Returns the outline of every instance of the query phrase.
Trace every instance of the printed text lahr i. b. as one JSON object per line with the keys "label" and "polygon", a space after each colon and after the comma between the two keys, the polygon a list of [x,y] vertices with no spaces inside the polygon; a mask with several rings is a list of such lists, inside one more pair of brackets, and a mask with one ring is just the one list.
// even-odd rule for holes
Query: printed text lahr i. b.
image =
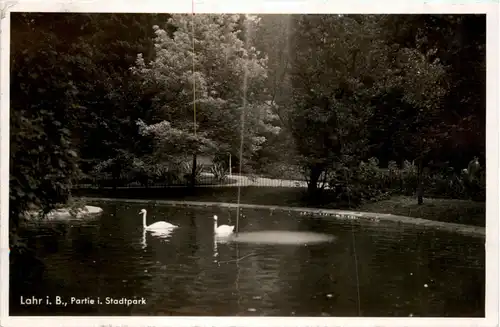
{"label": "printed text lahr i. b.", "polygon": [[107,297],[103,298],[99,297],[69,297],[69,301],[60,296],[56,296],[52,298],[48,296],[44,298],[32,296],[30,297],[26,297],[20,296],[20,304],[28,306],[51,305],[63,306],[72,305],[122,305],[126,306],[135,305],[146,305],[146,299],[142,297],[138,298],[127,298],[123,297],[119,298]]}

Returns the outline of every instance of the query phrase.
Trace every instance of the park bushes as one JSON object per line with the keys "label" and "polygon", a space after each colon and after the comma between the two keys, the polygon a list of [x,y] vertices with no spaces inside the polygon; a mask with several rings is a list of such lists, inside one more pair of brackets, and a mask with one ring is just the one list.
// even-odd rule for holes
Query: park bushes
{"label": "park bushes", "polygon": [[[372,158],[367,161],[362,161],[356,165],[348,167],[344,164],[337,164],[329,175],[328,187],[337,201],[359,204],[369,201],[375,201],[395,194],[411,196],[415,195],[418,184],[418,167],[412,162],[404,161],[400,168],[394,161],[388,163],[388,168],[380,168],[377,158]],[[438,170],[424,169],[422,175],[422,179],[424,190],[424,197],[442,198],[463,199],[481,201],[485,201],[486,181],[484,169],[474,174],[465,169],[458,173],[450,167],[445,167]]]}
{"label": "park bushes", "polygon": [[226,181],[227,177],[229,173],[228,169],[224,164],[220,163],[214,163],[210,169],[210,171],[216,180],[217,181],[222,182]]}
{"label": "park bushes", "polygon": [[[418,184],[418,168],[415,163],[406,160],[400,165],[393,161],[388,162],[387,168],[382,168],[376,158],[371,158],[365,161],[356,161],[342,160],[334,165],[320,179],[319,189],[325,189],[321,198],[328,202],[344,203],[354,205],[381,200],[393,195],[415,196]],[[123,169],[118,179],[113,179],[112,174],[104,169],[105,164],[99,164],[94,172],[79,183],[102,187],[125,186],[136,184],[146,187],[153,185],[161,186],[182,185],[188,185],[191,169],[191,162],[185,162],[181,165],[165,165],[146,162],[135,159],[128,168]],[[484,168],[471,172],[467,169],[458,170],[443,165],[438,168],[424,168],[422,174],[424,197],[485,201],[486,181]],[[197,185],[220,184],[229,184],[234,181],[228,179],[228,168],[222,163],[215,163],[208,170],[203,164],[198,164],[195,175]],[[298,167],[284,164],[275,164],[272,171],[266,169],[266,173],[261,175],[265,177],[293,180],[305,180]],[[201,174],[209,171],[210,175]],[[264,187],[271,185],[260,185]]]}
{"label": "park bushes", "polygon": [[389,175],[378,167],[378,159],[372,158],[365,162],[363,160],[356,165],[337,164],[328,175],[328,182],[327,186],[330,190],[330,193],[335,197],[335,201],[342,202],[347,202],[353,205],[357,205],[367,201],[376,201],[390,195],[391,189]]}
{"label": "park bushes", "polygon": [[[348,160],[335,164],[327,173],[326,179],[322,176],[319,188],[324,189],[329,202],[348,203],[352,205],[358,205],[367,202],[377,201],[395,195],[415,196],[418,184],[418,168],[415,163],[406,160],[399,165],[394,161],[390,161],[386,168],[382,168],[376,158],[371,158],[365,161],[353,163]],[[475,173],[469,173],[468,169],[458,170],[442,164],[439,168],[433,168],[427,167],[423,169],[422,178],[424,193],[424,197],[456,199],[485,201],[486,183],[484,168]],[[272,169],[266,169],[261,176],[273,178],[295,180],[304,180],[304,176],[300,172],[298,168],[291,165],[281,164],[274,164]]]}
{"label": "park bushes", "polygon": [[[192,163],[188,161],[157,163],[149,158],[131,158],[120,166],[119,172],[113,176],[113,169],[116,168],[116,162],[111,162],[110,160],[98,162],[91,171],[84,175],[78,181],[79,187],[116,187],[139,186],[143,187],[158,186],[168,187],[169,186],[189,185],[192,172]],[[210,166],[197,162],[195,173],[196,185],[223,184],[229,184],[235,181],[228,178],[228,170],[226,166],[220,163],[215,163]],[[211,176],[203,173],[211,173]]]}

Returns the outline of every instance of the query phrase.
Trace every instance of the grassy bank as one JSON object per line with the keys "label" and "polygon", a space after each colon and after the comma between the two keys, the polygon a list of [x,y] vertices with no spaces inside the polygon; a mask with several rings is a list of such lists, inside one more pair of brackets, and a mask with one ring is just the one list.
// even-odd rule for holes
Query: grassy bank
{"label": "grassy bank", "polygon": [[[269,187],[246,186],[241,188],[241,198],[240,203],[263,205],[271,205],[309,207],[336,209],[353,209],[364,211],[393,214],[439,221],[472,225],[485,227],[485,203],[460,200],[436,199],[424,199],[424,205],[418,206],[415,198],[400,196],[396,196],[389,199],[354,207],[349,206],[349,203],[332,203],[328,201],[329,195],[326,191],[322,197],[312,200],[307,198],[303,188]],[[222,202],[237,203],[238,187],[200,187],[195,189],[183,188],[158,188],[154,189],[136,188],[111,190],[113,189],[80,189],[72,192],[76,196],[141,199]]]}

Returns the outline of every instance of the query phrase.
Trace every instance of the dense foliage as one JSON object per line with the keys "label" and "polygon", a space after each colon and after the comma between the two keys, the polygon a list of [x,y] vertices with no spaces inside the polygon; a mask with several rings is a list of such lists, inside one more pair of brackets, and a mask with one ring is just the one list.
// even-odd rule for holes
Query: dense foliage
{"label": "dense foliage", "polygon": [[[330,188],[339,200],[362,202],[397,192],[431,196],[484,199],[485,125],[485,44],[486,24],[485,15],[237,15],[13,13],[11,33],[11,151],[10,194],[11,226],[16,227],[24,210],[34,206],[46,211],[70,200],[72,186],[77,183],[101,181],[115,187],[122,183],[137,182],[142,184],[188,182],[194,187],[204,172],[211,172],[218,182],[225,182],[230,168],[268,176],[307,180],[310,194],[315,196],[323,188]],[[203,156],[213,158],[214,165],[199,162]],[[233,167],[227,167],[230,154]]]}
{"label": "dense foliage", "polygon": [[178,14],[173,16],[167,23],[176,30],[171,35],[157,26],[153,27],[156,36],[154,40],[155,55],[151,62],[145,62],[142,53],[138,55],[136,66],[131,69],[147,87],[158,89],[152,102],[160,120],[149,125],[142,121],[137,122],[142,135],[154,135],[156,142],[154,154],[158,161],[175,162],[177,158],[185,158],[188,154],[193,156],[192,170],[194,176],[197,164],[196,155],[203,154],[238,153],[241,144],[245,158],[260,147],[266,140],[262,133],[274,131],[273,126],[269,124],[274,118],[264,103],[265,98],[259,90],[266,78],[266,59],[258,57],[258,52],[248,41],[244,42],[238,37],[241,32],[237,27],[241,15],[200,15],[190,16]]}

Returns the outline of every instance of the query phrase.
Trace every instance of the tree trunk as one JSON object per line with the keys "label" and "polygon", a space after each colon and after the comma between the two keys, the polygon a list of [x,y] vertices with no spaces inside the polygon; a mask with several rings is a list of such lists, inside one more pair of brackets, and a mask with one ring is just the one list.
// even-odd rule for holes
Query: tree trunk
{"label": "tree trunk", "polygon": [[117,188],[118,181],[120,173],[120,169],[117,167],[116,166],[114,170],[113,168],[112,177],[112,188],[114,192]]}
{"label": "tree trunk", "polygon": [[192,159],[192,167],[190,179],[190,187],[194,188],[196,184],[196,177],[197,161],[197,157],[196,153],[194,153]]}
{"label": "tree trunk", "polygon": [[417,180],[417,195],[418,205],[422,205],[423,203],[423,193],[424,189],[423,180],[423,168],[422,159],[420,159],[418,163]]}
{"label": "tree trunk", "polygon": [[399,184],[400,190],[404,195],[408,195],[406,193],[404,182],[404,176],[402,172],[404,167],[404,159],[403,161],[402,159],[400,168],[401,167],[399,171]]}
{"label": "tree trunk", "polygon": [[324,190],[326,186],[328,181],[327,180],[328,175],[327,177],[328,172],[326,168],[323,173],[323,177],[321,183],[322,183],[321,186],[321,190]]}
{"label": "tree trunk", "polygon": [[310,168],[309,178],[308,189],[308,195],[313,196],[317,194],[318,190],[318,182],[322,172],[322,169],[318,166],[314,166]]}
{"label": "tree trunk", "polygon": [[112,189],[115,191],[117,188],[118,184],[120,181],[120,177],[121,177],[124,165],[124,163],[120,158],[116,160],[112,168]]}
{"label": "tree trunk", "polygon": [[10,212],[9,219],[9,230],[14,234],[15,234],[20,222],[21,216],[18,210],[13,210]]}

